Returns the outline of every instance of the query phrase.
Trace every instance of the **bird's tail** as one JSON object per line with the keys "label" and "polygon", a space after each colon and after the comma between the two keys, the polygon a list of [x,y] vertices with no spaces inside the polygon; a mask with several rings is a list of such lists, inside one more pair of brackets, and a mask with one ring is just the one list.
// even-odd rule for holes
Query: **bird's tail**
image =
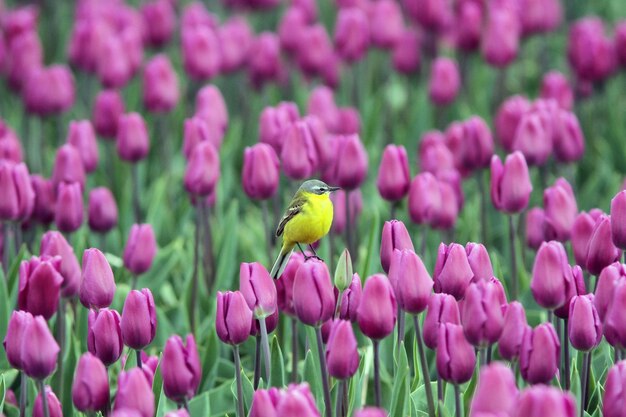
{"label": "bird's tail", "polygon": [[291,244],[283,244],[280,253],[275,262],[273,266],[270,274],[273,279],[277,279],[281,275],[285,268],[295,245]]}

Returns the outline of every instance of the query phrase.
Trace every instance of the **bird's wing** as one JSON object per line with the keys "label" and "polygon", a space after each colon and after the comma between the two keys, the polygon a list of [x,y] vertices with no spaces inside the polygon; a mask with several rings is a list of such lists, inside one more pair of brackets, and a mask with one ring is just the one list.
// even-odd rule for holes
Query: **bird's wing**
{"label": "bird's wing", "polygon": [[276,231],[276,236],[278,237],[282,235],[285,227],[288,222],[297,215],[302,212],[303,208],[307,201],[306,197],[302,195],[296,195],[294,197],[279,223],[278,227]]}

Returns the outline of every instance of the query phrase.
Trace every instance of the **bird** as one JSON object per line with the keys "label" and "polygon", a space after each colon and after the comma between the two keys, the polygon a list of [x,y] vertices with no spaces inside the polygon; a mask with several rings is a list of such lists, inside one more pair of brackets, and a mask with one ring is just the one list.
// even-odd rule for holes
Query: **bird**
{"label": "bird", "polygon": [[273,279],[277,279],[282,273],[296,244],[307,260],[310,256],[305,255],[302,244],[308,245],[316,258],[317,255],[311,244],[322,238],[329,232],[333,219],[333,204],[329,197],[330,193],[340,189],[340,187],[334,187],[316,179],[304,181],[294,195],[289,205],[280,221],[276,231],[276,237],[283,237],[282,247],[270,273]]}

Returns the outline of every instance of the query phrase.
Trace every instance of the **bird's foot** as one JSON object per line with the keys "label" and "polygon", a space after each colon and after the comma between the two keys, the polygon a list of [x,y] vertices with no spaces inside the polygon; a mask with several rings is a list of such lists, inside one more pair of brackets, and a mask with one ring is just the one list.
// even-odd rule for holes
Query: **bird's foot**
{"label": "bird's foot", "polygon": [[310,259],[314,259],[318,260],[322,262],[324,262],[324,260],[318,256],[316,255],[308,255],[310,256],[305,256],[304,259],[306,261]]}

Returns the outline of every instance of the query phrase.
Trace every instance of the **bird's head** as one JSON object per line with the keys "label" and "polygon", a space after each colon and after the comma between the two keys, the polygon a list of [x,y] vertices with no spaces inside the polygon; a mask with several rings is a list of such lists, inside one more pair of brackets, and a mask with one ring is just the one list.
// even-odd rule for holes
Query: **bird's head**
{"label": "bird's head", "polygon": [[340,187],[334,187],[330,186],[323,182],[319,180],[308,180],[303,183],[300,187],[300,191],[313,194],[320,195],[326,194],[340,189]]}

